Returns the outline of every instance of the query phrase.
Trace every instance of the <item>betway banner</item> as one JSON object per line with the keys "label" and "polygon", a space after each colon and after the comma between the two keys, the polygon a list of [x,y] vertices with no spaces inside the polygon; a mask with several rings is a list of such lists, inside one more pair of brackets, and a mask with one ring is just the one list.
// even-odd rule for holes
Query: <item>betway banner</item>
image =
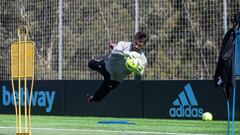
{"label": "betway banner", "polygon": [[[63,107],[62,109],[63,104],[64,90],[64,81],[37,81],[34,83],[34,87],[32,93],[32,99],[30,102],[30,90],[31,82],[27,82],[26,95],[28,105],[31,101],[32,110],[32,114],[62,114],[63,112]],[[0,113],[7,114],[11,114],[15,113],[14,102],[14,97],[12,89],[11,81],[1,81],[0,84]],[[15,83],[15,96],[18,106],[19,96],[21,101],[20,103],[23,108],[24,106],[25,95],[24,90],[24,85],[22,82],[20,91],[19,93],[18,87],[18,83]],[[21,93],[20,95],[18,94]]]}
{"label": "betway banner", "polygon": [[[136,117],[155,118],[178,119],[201,119],[203,112],[212,112],[214,119],[227,119],[227,112],[226,99],[223,90],[220,88],[215,88],[214,84],[212,80],[206,80],[202,81],[196,80],[190,81],[186,80],[180,81],[134,81],[130,80],[126,81],[114,90],[103,100],[99,103],[89,104],[87,101],[87,96],[93,94],[101,84],[102,81],[94,80],[78,80],[54,81],[35,81],[32,95],[32,99],[30,102],[30,87],[28,86],[26,97],[27,97],[27,103],[31,102],[32,108],[32,114],[55,115],[66,115],[70,116],[74,115],[83,116],[94,116],[117,117]],[[15,114],[12,88],[11,81],[0,81],[0,113],[5,114]],[[238,88],[237,88],[236,99],[236,119],[240,120],[240,104]],[[16,90],[16,99],[22,101],[25,96],[23,85],[20,90],[21,94]],[[25,103],[21,102],[21,106],[23,107]],[[236,86],[239,86],[238,82]]]}

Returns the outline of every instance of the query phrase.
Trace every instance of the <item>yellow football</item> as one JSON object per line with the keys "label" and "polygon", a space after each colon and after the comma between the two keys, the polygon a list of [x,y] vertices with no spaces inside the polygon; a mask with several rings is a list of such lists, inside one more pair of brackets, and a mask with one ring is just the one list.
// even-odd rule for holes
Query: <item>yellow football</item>
{"label": "yellow football", "polygon": [[203,112],[202,119],[204,121],[211,121],[213,118],[212,114],[209,112],[205,112],[204,114]]}

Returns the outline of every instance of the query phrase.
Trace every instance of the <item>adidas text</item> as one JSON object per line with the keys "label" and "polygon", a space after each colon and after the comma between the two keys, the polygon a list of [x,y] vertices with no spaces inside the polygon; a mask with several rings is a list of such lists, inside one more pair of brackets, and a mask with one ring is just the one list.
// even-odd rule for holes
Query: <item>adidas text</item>
{"label": "adidas text", "polygon": [[178,107],[174,107],[170,108],[169,113],[170,117],[177,118],[184,118],[182,117],[191,118],[201,118],[203,113],[203,109],[202,108],[198,108],[193,106],[180,106]]}

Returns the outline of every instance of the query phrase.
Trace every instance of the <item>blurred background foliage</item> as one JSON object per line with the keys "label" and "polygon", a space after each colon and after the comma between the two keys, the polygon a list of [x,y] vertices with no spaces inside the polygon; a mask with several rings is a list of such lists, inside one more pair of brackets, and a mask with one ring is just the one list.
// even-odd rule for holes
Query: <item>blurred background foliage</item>
{"label": "blurred background foliage", "polygon": [[[62,39],[63,43],[62,52],[62,75],[64,80],[73,80],[102,79],[101,76],[89,70],[87,64],[91,58],[107,54],[111,51],[108,46],[110,39],[116,43],[122,40],[131,41],[136,30],[135,25],[136,12],[135,0],[63,0],[62,7],[63,15],[59,15],[59,0],[0,0],[0,80],[10,80],[10,52],[9,48],[11,43],[18,40],[16,32],[18,27],[23,24],[28,26],[29,30],[29,39],[33,40],[36,44],[36,55],[35,78],[39,80],[54,80],[58,79],[59,58],[59,17],[62,16]],[[142,79],[147,80],[158,80],[211,79],[215,71],[216,64],[220,48],[224,34],[223,19],[223,1],[215,0],[203,0],[199,1],[195,0],[139,0],[139,9],[138,30],[146,31],[150,36],[150,40],[144,49],[146,55],[149,63],[145,73]],[[239,11],[240,1],[234,0],[227,3],[227,14],[228,28],[232,27],[231,20],[234,14]],[[107,31],[105,26],[104,19],[106,21]],[[134,78],[130,75],[129,79]]]}

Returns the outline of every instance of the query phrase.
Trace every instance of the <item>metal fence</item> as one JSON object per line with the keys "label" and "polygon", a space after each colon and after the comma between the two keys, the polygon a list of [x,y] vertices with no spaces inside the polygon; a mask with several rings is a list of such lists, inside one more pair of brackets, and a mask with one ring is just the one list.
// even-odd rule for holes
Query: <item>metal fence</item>
{"label": "metal fence", "polygon": [[101,79],[100,75],[88,69],[87,64],[91,58],[103,55],[110,52],[108,46],[109,40],[116,42],[123,40],[131,41],[136,30],[145,30],[150,36],[150,40],[144,49],[149,63],[142,79],[147,80],[171,80],[194,79],[200,80],[205,79],[212,79],[215,69],[219,51],[225,31],[231,27],[231,19],[236,12],[239,11],[240,1],[235,0],[228,2],[225,0],[204,0],[200,1],[184,0],[99,0],[43,0],[39,1],[33,0],[21,0],[17,1],[0,0],[0,8],[0,80],[10,80],[10,44],[17,39],[17,28],[23,24],[28,26],[29,30],[29,39],[33,40],[36,44],[36,54],[35,79],[42,80],[56,80],[60,79],[69,80],[78,80]]}

